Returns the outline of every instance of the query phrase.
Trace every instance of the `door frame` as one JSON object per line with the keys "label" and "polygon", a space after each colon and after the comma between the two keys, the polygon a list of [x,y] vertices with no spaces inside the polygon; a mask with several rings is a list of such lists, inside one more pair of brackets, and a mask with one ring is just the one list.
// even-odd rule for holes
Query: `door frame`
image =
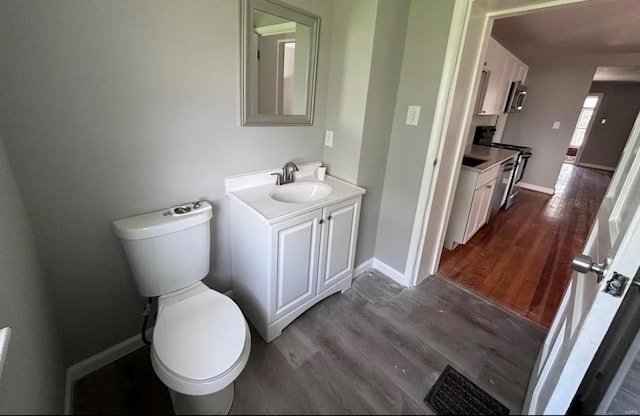
{"label": "door frame", "polygon": [[526,4],[515,7],[513,0],[456,0],[454,8],[434,117],[420,187],[407,258],[403,274],[403,281],[409,286],[415,286],[427,277],[436,273],[439,263],[460,169],[463,150],[470,125],[482,68],[482,59],[486,50],[495,18],[509,17],[583,2],[591,0],[531,0]]}
{"label": "door frame", "polygon": [[[577,152],[576,157],[574,163],[575,165],[579,165],[584,147],[586,146],[588,140],[597,115],[605,93],[593,93],[589,92],[585,98],[585,99],[590,96],[597,96],[598,100],[594,109],[593,114],[585,131],[585,135],[581,145]],[[574,131],[575,133],[575,126]]]}

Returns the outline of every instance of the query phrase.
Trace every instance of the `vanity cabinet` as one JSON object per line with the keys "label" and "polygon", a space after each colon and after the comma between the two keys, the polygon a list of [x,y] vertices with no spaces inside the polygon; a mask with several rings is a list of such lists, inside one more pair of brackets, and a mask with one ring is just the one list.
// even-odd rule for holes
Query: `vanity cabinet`
{"label": "vanity cabinet", "polygon": [[445,248],[452,250],[459,244],[464,244],[484,225],[488,222],[489,218],[492,197],[495,190],[500,163],[482,172],[479,172],[463,168],[460,172],[449,223],[445,237]]}
{"label": "vanity cabinet", "polygon": [[233,297],[266,342],[270,342],[281,334],[282,330],[296,318],[313,305],[330,295],[350,288],[353,275],[354,263],[361,199],[361,195],[331,204],[271,224],[254,211],[235,199],[231,199],[231,221],[233,288]]}

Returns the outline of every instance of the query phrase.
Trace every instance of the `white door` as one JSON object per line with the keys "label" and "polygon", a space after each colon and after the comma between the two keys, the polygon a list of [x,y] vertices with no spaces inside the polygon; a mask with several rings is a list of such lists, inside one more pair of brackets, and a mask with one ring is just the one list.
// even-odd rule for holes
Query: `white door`
{"label": "white door", "polygon": [[320,227],[319,222],[323,210],[317,210],[312,212],[278,224],[274,225],[272,233],[274,252],[274,256],[271,260],[272,274],[275,278],[275,296],[272,296],[272,314],[276,319],[309,300],[316,295],[316,287],[320,241]]}
{"label": "white door", "polygon": [[[540,353],[532,374],[523,411],[529,414],[565,414],[630,285],[640,266],[640,184],[640,118],[639,114],[619,163],[593,225],[583,251],[591,257],[595,263],[604,263],[608,257],[609,265],[605,270],[602,280],[598,282],[594,272],[584,274],[574,272]],[[607,293],[607,289],[623,278],[623,275],[629,279],[617,296]]]}
{"label": "white door", "polygon": [[340,281],[352,273],[355,254],[360,199],[346,201],[327,207],[323,211],[323,238],[320,269],[318,283],[318,294]]}

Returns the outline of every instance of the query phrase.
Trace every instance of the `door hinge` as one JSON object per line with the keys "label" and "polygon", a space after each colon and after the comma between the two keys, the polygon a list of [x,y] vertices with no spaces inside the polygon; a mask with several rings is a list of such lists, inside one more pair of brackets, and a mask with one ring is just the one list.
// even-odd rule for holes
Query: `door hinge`
{"label": "door hinge", "polygon": [[615,297],[620,297],[624,291],[629,281],[629,278],[618,273],[614,271],[613,277],[607,281],[604,290],[604,292],[609,294]]}

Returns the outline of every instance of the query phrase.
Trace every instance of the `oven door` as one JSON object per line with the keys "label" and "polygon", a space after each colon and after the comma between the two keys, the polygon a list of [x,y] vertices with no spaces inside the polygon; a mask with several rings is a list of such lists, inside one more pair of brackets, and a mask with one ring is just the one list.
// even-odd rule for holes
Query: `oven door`
{"label": "oven door", "polygon": [[522,179],[526,168],[527,163],[529,158],[531,158],[532,154],[531,152],[523,152],[518,159],[518,163],[515,176],[514,183],[515,184],[519,183]]}

